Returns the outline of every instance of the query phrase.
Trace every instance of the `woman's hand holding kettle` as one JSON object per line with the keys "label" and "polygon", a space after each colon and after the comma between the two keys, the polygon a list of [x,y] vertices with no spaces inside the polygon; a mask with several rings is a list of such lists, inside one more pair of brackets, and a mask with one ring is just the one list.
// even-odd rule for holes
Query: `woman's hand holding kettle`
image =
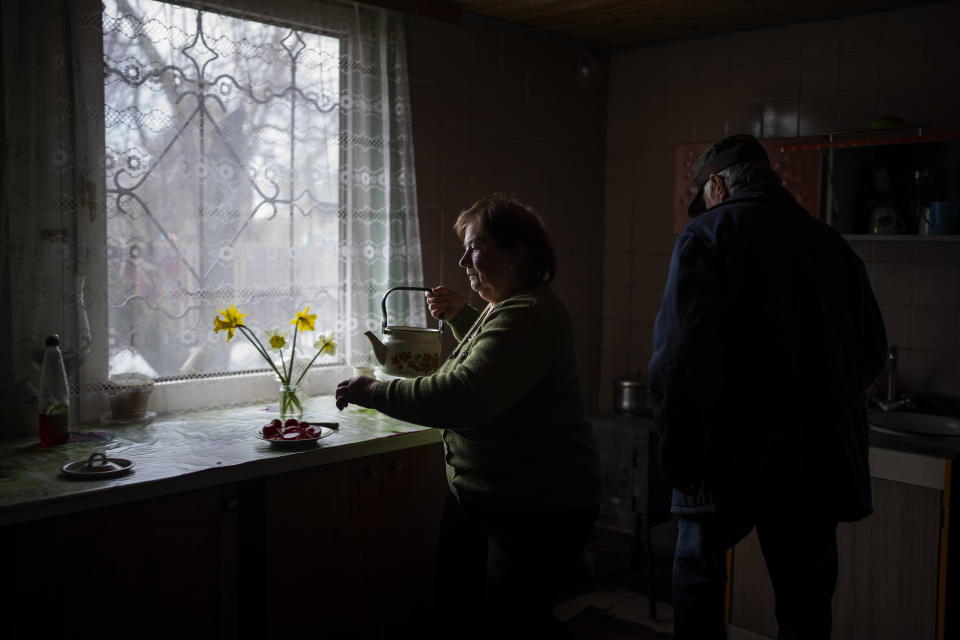
{"label": "woman's hand holding kettle", "polygon": [[430,313],[433,318],[438,318],[442,317],[445,322],[453,319],[459,312],[465,304],[463,299],[455,292],[446,286],[441,285],[431,289],[431,291],[424,293]]}

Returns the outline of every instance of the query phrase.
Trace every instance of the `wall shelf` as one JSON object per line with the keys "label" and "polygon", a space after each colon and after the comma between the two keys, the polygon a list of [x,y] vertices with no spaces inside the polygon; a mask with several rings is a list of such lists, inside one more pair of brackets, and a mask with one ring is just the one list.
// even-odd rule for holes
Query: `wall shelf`
{"label": "wall shelf", "polygon": [[960,241],[960,235],[927,235],[905,234],[842,234],[842,237],[848,240],[861,241],[910,241],[929,242],[933,241],[944,242],[956,242]]}
{"label": "wall shelf", "polygon": [[860,139],[837,141],[831,140],[820,142],[792,144],[785,144],[778,147],[782,151],[792,151],[825,150],[894,145],[952,141],[960,139],[960,133],[947,133],[945,134],[913,135],[893,136],[878,136]]}

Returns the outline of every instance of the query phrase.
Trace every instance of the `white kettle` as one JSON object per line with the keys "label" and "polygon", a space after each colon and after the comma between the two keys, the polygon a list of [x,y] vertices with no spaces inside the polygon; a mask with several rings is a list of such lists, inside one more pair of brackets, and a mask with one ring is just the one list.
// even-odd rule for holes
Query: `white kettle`
{"label": "white kettle", "polygon": [[408,378],[428,375],[436,371],[440,363],[441,341],[443,322],[441,317],[437,329],[402,326],[388,326],[386,300],[389,294],[396,290],[419,291],[432,291],[423,287],[394,287],[387,291],[382,300],[383,322],[382,326],[385,342],[381,342],[372,332],[368,331],[364,334],[370,341],[382,372],[388,375]]}

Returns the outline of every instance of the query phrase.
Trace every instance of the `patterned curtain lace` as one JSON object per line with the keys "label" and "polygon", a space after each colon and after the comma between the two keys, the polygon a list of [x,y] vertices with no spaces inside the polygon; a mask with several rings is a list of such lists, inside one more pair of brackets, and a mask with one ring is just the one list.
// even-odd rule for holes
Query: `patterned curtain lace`
{"label": "patterned curtain lace", "polygon": [[[340,348],[314,362],[317,368],[376,365],[364,332],[381,328],[381,295],[392,286],[422,284],[407,76],[401,15],[347,3],[255,3],[238,1],[205,4],[202,10],[152,0],[44,1],[3,9],[4,43],[32,61],[5,82],[8,144],[24,151],[5,158],[4,291],[16,313],[5,316],[17,347],[4,354],[14,375],[3,382],[7,397],[21,400],[36,377],[36,352],[48,333],[61,333],[73,385],[88,414],[103,406],[101,387],[111,374],[138,372],[202,399],[204,383],[240,374],[266,375],[267,364],[248,341],[212,332],[216,313],[234,304],[264,343],[267,329],[292,335],[291,319],[309,305],[318,333],[334,333]],[[426,322],[422,299],[393,297],[390,315],[414,326]],[[16,80],[22,81],[16,97],[40,97],[44,108],[16,113],[9,95]],[[207,404],[250,401],[250,389],[236,385],[234,393],[208,394]],[[298,341],[297,367],[309,362],[316,333]],[[186,407],[192,402],[170,401],[167,408]]]}

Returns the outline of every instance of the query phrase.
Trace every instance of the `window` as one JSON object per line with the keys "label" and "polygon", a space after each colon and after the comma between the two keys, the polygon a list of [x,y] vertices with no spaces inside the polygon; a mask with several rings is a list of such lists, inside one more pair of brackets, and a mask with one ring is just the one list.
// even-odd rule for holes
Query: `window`
{"label": "window", "polygon": [[[150,407],[157,412],[277,397],[271,375],[241,338],[228,343],[211,329],[216,311],[236,304],[253,330],[283,329],[308,304],[320,330],[335,332],[340,345],[336,361],[327,356],[306,380],[307,393],[330,391],[345,366],[371,366],[372,352],[363,332],[380,329],[382,294],[395,285],[422,285],[403,22],[401,14],[347,2],[204,0],[202,10],[154,0],[73,0],[69,3],[3,3],[4,47],[12,64],[4,76],[6,136],[0,270],[5,274],[0,325],[8,326],[11,346],[0,353],[9,370],[0,397],[28,397],[38,374],[34,351],[46,336],[58,332],[67,354],[81,422],[94,420],[107,408],[102,385],[111,373],[141,370],[158,379]],[[422,324],[425,317],[423,301],[390,312],[392,322]]]}
{"label": "window", "polygon": [[[422,280],[401,20],[393,14],[356,5],[319,3],[312,14],[295,21],[225,9],[198,10],[153,0],[106,0],[103,5],[104,119],[109,373],[139,371],[171,384],[270,370],[243,338],[226,342],[211,330],[217,311],[236,304],[252,330],[287,329],[294,314],[309,305],[319,331],[335,331],[341,346],[338,357],[318,360],[319,366],[370,364],[369,345],[361,333],[380,327],[380,296],[393,285],[418,284]],[[426,321],[421,303],[390,312],[412,323]],[[308,339],[299,357],[312,355]]]}
{"label": "window", "polygon": [[317,326],[343,330],[342,306],[338,304],[339,250],[340,76],[340,38],[149,0],[107,0],[104,5],[104,42],[105,164],[107,205],[110,372],[138,370],[160,379],[262,369],[266,364],[244,339],[226,344],[210,331],[216,311],[232,304],[243,310],[254,329],[285,328],[295,312],[308,304],[318,315]]}

